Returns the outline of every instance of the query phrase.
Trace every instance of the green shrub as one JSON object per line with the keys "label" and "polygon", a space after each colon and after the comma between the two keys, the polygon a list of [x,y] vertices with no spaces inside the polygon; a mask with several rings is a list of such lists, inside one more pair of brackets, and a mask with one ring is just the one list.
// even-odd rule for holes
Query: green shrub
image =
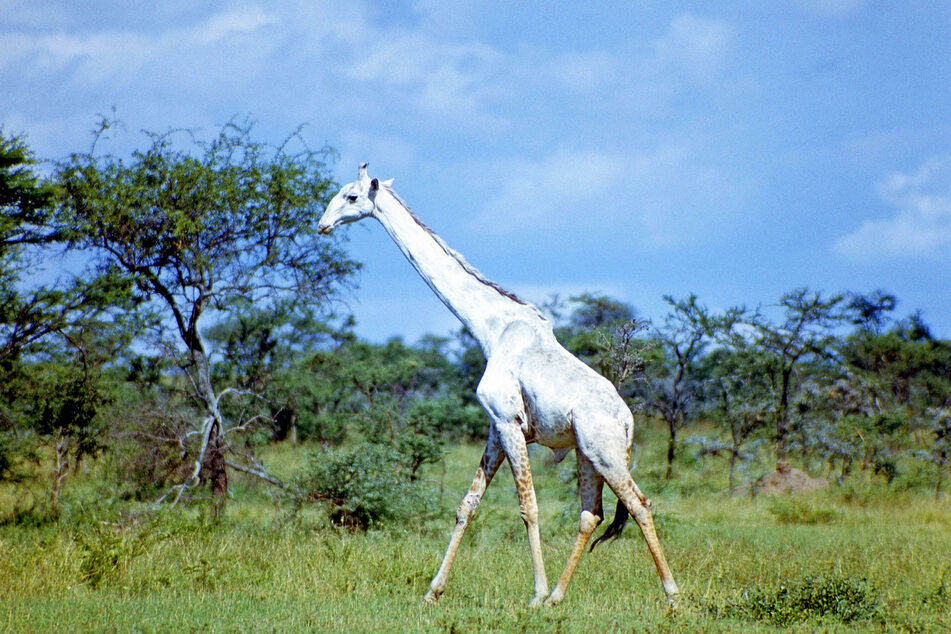
{"label": "green shrub", "polygon": [[752,620],[766,622],[781,627],[813,619],[831,619],[846,623],[880,619],[879,600],[870,584],[864,579],[849,577],[835,577],[817,576],[782,585],[777,589],[747,596],[738,604],[731,606],[727,613]]}
{"label": "green shrub", "polygon": [[326,412],[317,410],[313,411],[300,410],[297,425],[298,437],[302,440],[310,440],[324,443],[339,444],[345,437],[348,424],[352,417],[352,413]]}
{"label": "green shrub", "polygon": [[307,502],[319,503],[325,507],[329,519],[336,526],[363,530],[394,521],[405,521],[411,518],[432,515],[435,500],[424,483],[412,480],[409,466],[403,460],[404,456],[392,445],[381,443],[363,443],[346,452],[328,448],[311,453],[307,464],[296,478],[297,506]]}
{"label": "green shrub", "polygon": [[951,571],[951,566],[945,566],[938,584],[933,590],[925,595],[922,601],[925,604],[934,603],[932,604],[947,606],[951,600],[951,589],[948,588],[948,578]]}
{"label": "green shrub", "polygon": [[933,489],[939,472],[935,465],[923,460],[916,460],[911,462],[899,473],[894,482],[894,489],[901,491],[909,491]]}
{"label": "green shrub", "polygon": [[33,499],[27,504],[22,504],[17,501],[12,507],[9,512],[0,517],[0,526],[10,525],[31,528],[37,528],[41,526],[55,522],[58,518],[48,508]]}
{"label": "green shrub", "polygon": [[783,524],[822,524],[831,522],[839,517],[839,512],[834,509],[816,507],[800,500],[775,498],[771,502],[768,510],[775,518],[779,522]]}
{"label": "green shrub", "polygon": [[81,580],[92,588],[98,588],[106,581],[115,581],[128,569],[134,559],[144,552],[151,541],[148,532],[133,533],[123,528],[107,524],[99,524],[95,530],[77,533],[75,539],[79,547],[80,562],[79,571]]}

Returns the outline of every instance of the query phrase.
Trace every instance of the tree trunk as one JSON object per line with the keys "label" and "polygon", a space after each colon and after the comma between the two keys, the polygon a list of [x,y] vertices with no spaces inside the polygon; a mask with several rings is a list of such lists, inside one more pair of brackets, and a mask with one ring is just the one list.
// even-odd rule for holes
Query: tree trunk
{"label": "tree trunk", "polygon": [[197,391],[204,403],[211,420],[205,448],[203,468],[211,489],[213,512],[215,520],[220,519],[223,514],[228,491],[228,481],[224,454],[220,439],[222,428],[222,419],[218,405],[218,398],[213,387],[211,377],[211,366],[202,341],[197,329],[197,319],[194,315],[188,334],[182,337],[189,346],[189,352],[194,368]]}
{"label": "tree trunk", "polygon": [[56,465],[51,475],[50,506],[50,513],[54,516],[58,515],[58,507],[62,484],[69,473],[69,462],[67,442],[61,433],[54,448]]}
{"label": "tree trunk", "polygon": [[216,421],[211,428],[206,455],[206,468],[211,489],[214,520],[219,520],[224,513],[225,504],[227,499],[228,481],[224,454],[220,444],[219,425]]}
{"label": "tree trunk", "polygon": [[777,413],[776,428],[776,442],[777,464],[787,461],[788,453],[787,445],[788,427],[789,391],[791,376],[791,372],[784,371],[782,377],[779,412]]}
{"label": "tree trunk", "polygon": [[737,456],[737,452],[735,448],[731,451],[729,463],[729,489],[732,494],[735,490],[734,481],[735,467]]}
{"label": "tree trunk", "polygon": [[675,422],[668,422],[670,434],[667,451],[667,465],[665,479],[670,480],[672,476],[673,463],[676,451],[676,436],[677,432]]}
{"label": "tree trunk", "polygon": [[945,467],[946,461],[944,460],[940,460],[937,465],[938,466],[937,473],[937,480],[935,490],[935,500],[938,501],[941,495],[941,490],[943,482],[943,472]]}

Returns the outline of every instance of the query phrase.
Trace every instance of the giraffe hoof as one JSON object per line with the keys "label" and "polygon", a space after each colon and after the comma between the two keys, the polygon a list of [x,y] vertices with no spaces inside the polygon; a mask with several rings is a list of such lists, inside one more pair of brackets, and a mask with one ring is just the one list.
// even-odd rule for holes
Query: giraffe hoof
{"label": "giraffe hoof", "polygon": [[544,604],[547,607],[552,607],[558,605],[561,601],[563,597],[552,595],[545,599]]}
{"label": "giraffe hoof", "polygon": [[532,600],[529,605],[530,608],[537,608],[542,606],[544,601],[544,596],[535,596]]}
{"label": "giraffe hoof", "polygon": [[423,599],[425,603],[432,604],[436,604],[441,596],[430,589],[425,595]]}

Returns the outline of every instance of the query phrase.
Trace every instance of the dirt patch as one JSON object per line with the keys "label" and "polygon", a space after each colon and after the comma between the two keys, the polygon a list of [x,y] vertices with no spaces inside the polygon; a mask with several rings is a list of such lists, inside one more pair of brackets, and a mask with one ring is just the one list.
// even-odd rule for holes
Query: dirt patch
{"label": "dirt patch", "polygon": [[770,495],[805,492],[829,488],[829,482],[823,478],[813,478],[799,469],[792,468],[786,461],[779,461],[775,471],[757,480],[753,485],[756,494]]}

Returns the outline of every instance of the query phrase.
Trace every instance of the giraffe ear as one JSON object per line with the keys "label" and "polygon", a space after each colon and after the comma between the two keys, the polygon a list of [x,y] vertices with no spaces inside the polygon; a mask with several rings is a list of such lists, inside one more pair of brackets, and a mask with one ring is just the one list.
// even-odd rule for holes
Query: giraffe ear
{"label": "giraffe ear", "polygon": [[382,182],[382,185],[387,187],[391,187],[393,185],[394,179],[392,178]]}

